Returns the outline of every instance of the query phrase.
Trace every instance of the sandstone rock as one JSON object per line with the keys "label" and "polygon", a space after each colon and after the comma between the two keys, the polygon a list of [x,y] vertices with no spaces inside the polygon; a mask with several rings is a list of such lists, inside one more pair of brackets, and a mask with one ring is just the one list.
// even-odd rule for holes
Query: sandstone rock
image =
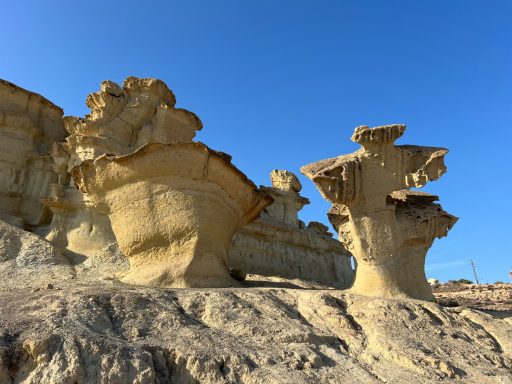
{"label": "sandstone rock", "polygon": [[50,216],[41,203],[40,199],[46,196],[49,192],[51,184],[57,180],[57,174],[53,171],[50,153],[53,143],[64,140],[65,130],[61,119],[63,114],[62,110],[40,95],[26,90],[4,80],[0,80],[0,214],[21,218],[23,225],[36,226],[49,220]]}
{"label": "sandstone rock", "polygon": [[305,204],[309,204],[309,200],[299,195],[302,186],[296,176],[289,171],[275,170],[270,173],[272,187],[259,187],[271,196],[275,201],[265,209],[260,218],[240,229],[234,237],[229,256],[229,266],[237,275],[244,274],[255,274],[265,276],[275,276],[291,279],[298,279],[316,281],[331,286],[342,288],[349,288],[353,281],[353,273],[350,261],[350,256],[343,248],[339,242],[333,239],[326,226],[320,223],[312,222],[306,228],[298,217],[298,212]]}
{"label": "sandstone rock", "polygon": [[405,132],[405,125],[393,125],[373,128],[357,127],[351,139],[363,147],[351,154],[321,161],[302,167],[301,171],[314,182],[324,198],[333,203],[328,216],[339,233],[339,239],[357,261],[356,276],[352,292],[374,296],[404,296],[433,301],[434,299],[424,273],[424,264],[426,253],[436,237],[442,238],[458,219],[442,210],[441,206],[435,203],[437,196],[404,190],[404,188],[421,187],[431,180],[436,180],[445,172],[444,157],[448,151],[443,148],[411,146],[407,145],[395,146],[393,142]]}
{"label": "sandstone rock", "polygon": [[175,108],[176,100],[171,90],[161,80],[128,77],[122,87],[109,80],[102,82],[100,92],[89,94],[86,100],[87,106],[91,109],[91,113],[82,118],[68,116],[64,118],[66,129],[69,134],[64,145],[55,147],[52,153],[54,165],[60,173],[59,185],[55,185],[51,196],[43,201],[53,211],[53,220],[46,238],[56,244],[78,254],[91,256],[116,241],[108,216],[96,209],[87,196],[83,196],[74,186],[72,181],[70,186],[67,178],[73,167],[80,165],[84,160],[94,159],[104,154],[123,155],[133,152],[147,143],[170,143],[176,141],[192,141],[196,131],[202,129],[202,123],[196,115],[184,109]]}
{"label": "sandstone rock", "polygon": [[65,248],[74,253],[90,257],[110,244],[117,241],[112,230],[109,216],[98,211],[88,197],[73,187],[63,187],[54,183],[51,196],[43,200],[46,206],[50,208],[53,213],[53,216],[49,232],[45,238],[60,248]]}
{"label": "sandstone rock", "polygon": [[437,302],[449,304],[455,303],[459,306],[463,306],[479,310],[484,310],[496,316],[508,318],[512,322],[512,284],[499,283],[495,284],[474,284],[470,285],[445,283],[447,284],[439,284],[433,288],[434,293]]}
{"label": "sandstone rock", "polygon": [[160,289],[98,283],[91,284],[71,282],[62,284],[63,290],[43,290],[33,293],[27,288],[8,291],[0,288],[0,377],[3,383],[76,383],[80,384],[113,383],[239,383],[243,384],[316,383],[459,383],[499,384],[512,380],[512,324],[477,311],[459,308],[445,308],[433,303],[413,301],[371,298],[330,290],[277,289],[268,288],[207,290],[202,289],[186,290]]}
{"label": "sandstone rock", "polygon": [[80,190],[94,200],[97,207],[109,215],[115,235],[121,250],[130,260],[131,269],[123,281],[149,285],[183,287],[214,287],[235,285],[227,267],[228,250],[233,235],[238,228],[254,220],[265,206],[271,203],[271,198],[257,190],[256,186],[232,165],[228,156],[210,149],[203,144],[193,142],[192,143],[148,144],[132,154],[118,157],[104,155],[94,161],[87,160],[73,170],[73,177]]}
{"label": "sandstone rock", "polygon": [[125,81],[122,88],[110,80],[104,81],[99,92],[88,95],[86,102],[87,106],[91,109],[91,113],[84,118],[72,117],[65,117],[64,121],[70,136],[66,139],[68,151],[71,156],[69,170],[85,160],[97,158],[103,154],[123,155],[131,153],[146,144],[153,143],[190,142],[194,137],[196,131],[202,129],[202,124],[198,117],[193,113],[184,109],[175,108],[176,99],[174,95],[164,82],[158,79],[129,77]]}
{"label": "sandstone rock", "polygon": [[122,278],[128,273],[130,266],[129,260],[120,250],[116,242],[114,242],[99,250],[84,260],[81,264],[76,266],[77,274],[79,278],[84,279],[97,281],[99,278],[105,280],[113,279],[117,280]]}
{"label": "sandstone rock", "polygon": [[273,197],[274,203],[266,208],[268,216],[278,221],[294,227],[299,227],[298,212],[306,205],[310,203],[308,199],[299,195],[302,186],[295,174],[285,170],[273,170],[270,175],[272,187],[262,187],[262,189]]}
{"label": "sandstone rock", "polygon": [[12,226],[0,220],[0,275],[1,287],[8,288],[32,287],[36,285],[42,286],[52,281],[70,279],[74,277],[75,273],[73,268],[70,263],[69,259],[50,243],[36,235],[18,228]]}

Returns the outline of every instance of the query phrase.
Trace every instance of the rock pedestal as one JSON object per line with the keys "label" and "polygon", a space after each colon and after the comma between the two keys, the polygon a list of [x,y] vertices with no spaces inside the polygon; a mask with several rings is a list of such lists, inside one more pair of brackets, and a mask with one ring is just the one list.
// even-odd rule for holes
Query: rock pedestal
{"label": "rock pedestal", "polygon": [[351,154],[325,160],[302,167],[301,171],[314,182],[323,196],[334,204],[328,216],[339,233],[339,239],[348,251],[352,253],[357,261],[357,268],[353,291],[364,295],[389,297],[403,296],[430,301],[434,299],[424,273],[424,264],[426,253],[435,238],[444,237],[458,219],[433,203],[438,197],[405,190],[414,187],[421,187],[431,180],[436,180],[445,173],[444,157],[449,150],[442,148],[404,145],[396,147],[393,142],[405,132],[404,124],[370,128],[364,126],[356,128],[352,140],[360,144],[363,148]]}
{"label": "rock pedestal", "polygon": [[130,270],[124,279],[128,282],[147,285],[175,287],[222,287],[236,284],[227,267],[227,256],[232,237],[238,228],[254,220],[265,206],[271,203],[271,198],[257,190],[256,186],[231,164],[228,156],[210,149],[202,143],[148,144],[132,154],[120,157],[102,156],[94,161],[90,160],[83,163],[73,171],[74,178],[80,190],[96,201],[97,207],[109,215],[120,248],[130,260]]}
{"label": "rock pedestal", "polygon": [[[121,155],[132,153],[145,144],[150,143],[169,143],[177,141],[190,142],[194,137],[196,131],[202,129],[202,123],[195,114],[184,109],[175,108],[175,96],[165,83],[157,79],[144,79],[128,77],[122,87],[109,80],[102,82],[100,91],[87,95],[86,104],[92,111],[83,118],[68,116],[63,119],[69,135],[61,146],[56,146],[52,152],[54,166],[59,168],[65,175],[84,161],[96,159],[104,154]],[[94,208],[88,197],[83,195],[63,176],[53,188],[51,195],[43,201],[54,214],[47,239],[60,246],[79,254],[91,256],[116,240],[108,216]]]}

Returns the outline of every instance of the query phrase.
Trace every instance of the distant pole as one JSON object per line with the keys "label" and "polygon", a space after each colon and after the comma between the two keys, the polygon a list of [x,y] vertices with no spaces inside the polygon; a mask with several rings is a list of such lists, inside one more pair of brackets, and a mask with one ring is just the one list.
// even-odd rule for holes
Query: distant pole
{"label": "distant pole", "polygon": [[474,262],[472,261],[474,260],[470,260],[470,264],[472,267],[476,284],[479,284],[479,282],[476,271],[476,266]]}

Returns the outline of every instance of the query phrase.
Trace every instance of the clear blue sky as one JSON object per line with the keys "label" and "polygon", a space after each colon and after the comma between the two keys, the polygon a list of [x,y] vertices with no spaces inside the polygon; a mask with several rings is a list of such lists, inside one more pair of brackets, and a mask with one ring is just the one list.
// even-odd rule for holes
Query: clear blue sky
{"label": "clear blue sky", "polygon": [[[268,173],[275,168],[297,172],[302,164],[353,151],[357,146],[349,140],[354,126],[406,123],[409,129],[399,143],[440,146],[451,149],[446,159],[449,173],[423,190],[440,195],[443,208],[461,218],[447,238],[437,240],[427,259],[427,275],[443,280],[473,276],[467,260],[475,260],[482,281],[507,280],[512,265],[511,142],[507,135],[512,127],[512,1],[360,1],[285,0],[149,1],[2,1],[2,21],[0,25],[0,77],[42,94],[64,109],[67,115],[84,115],[87,111],[84,102],[87,94],[98,89],[104,78],[120,82],[129,75],[161,78],[177,94],[178,106],[194,111],[206,126],[197,138],[213,148],[232,154],[234,163],[258,184],[269,184]],[[328,224],[326,213],[328,206],[310,181],[300,175],[304,195],[312,200],[300,217],[305,221],[316,220]]]}

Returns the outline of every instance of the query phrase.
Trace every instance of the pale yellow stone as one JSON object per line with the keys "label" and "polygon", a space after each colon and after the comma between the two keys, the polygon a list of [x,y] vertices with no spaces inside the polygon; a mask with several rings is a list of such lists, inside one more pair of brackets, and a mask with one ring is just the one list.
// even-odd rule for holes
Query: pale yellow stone
{"label": "pale yellow stone", "polygon": [[309,200],[299,194],[302,187],[297,177],[291,172],[283,170],[273,170],[270,175],[272,187],[259,187],[271,196],[275,201],[265,209],[260,218],[240,229],[235,235],[229,256],[229,265],[235,275],[239,277],[248,274],[314,281],[327,285],[342,288],[349,288],[353,281],[353,272],[350,260],[350,255],[339,242],[332,238],[332,233],[328,233],[328,228],[321,223],[311,222],[306,226],[298,217],[298,213]]}
{"label": "pale yellow stone", "polygon": [[53,211],[53,218],[47,238],[55,244],[82,255],[91,256],[116,241],[107,215],[99,211],[89,202],[89,198],[77,190],[72,183],[68,183],[67,176],[71,169],[86,160],[95,159],[104,154],[121,155],[131,153],[147,143],[168,143],[176,141],[192,141],[196,131],[202,129],[202,124],[195,114],[184,109],[175,108],[176,99],[165,83],[156,79],[141,79],[128,76],[122,87],[109,80],[102,82],[100,92],[89,94],[85,102],[92,111],[83,118],[68,116],[63,119],[69,135],[62,146],[56,146],[52,152],[53,161],[60,173],[59,184],[54,186],[51,196],[45,200],[45,204]]}
{"label": "pale yellow stone", "polygon": [[407,145],[395,146],[393,142],[405,132],[405,125],[392,125],[373,128],[364,126],[356,128],[352,140],[359,143],[363,148],[351,154],[325,160],[302,167],[301,171],[315,183],[324,198],[334,203],[328,217],[339,232],[339,239],[348,251],[353,254],[357,262],[357,266],[353,292],[373,296],[406,296],[430,301],[434,299],[424,273],[424,263],[427,251],[436,237],[443,237],[458,219],[443,211],[439,205],[433,203],[438,197],[415,192],[401,191],[405,188],[421,187],[431,180],[436,180],[445,172],[444,157],[449,150],[442,148],[413,146]]}
{"label": "pale yellow stone", "polygon": [[151,78],[145,78],[127,77],[122,87],[109,80],[102,82],[100,91],[87,95],[86,104],[92,111],[83,118],[69,116],[64,118],[65,126],[70,135],[66,140],[68,152],[71,156],[69,169],[88,159],[94,159],[105,153],[109,154],[122,155],[132,153],[143,145],[149,143],[190,142],[195,136],[195,131],[202,129],[202,123],[195,114],[185,109],[175,108],[176,99],[172,92],[163,81]]}
{"label": "pale yellow stone", "polygon": [[235,285],[227,266],[227,256],[232,237],[239,228],[257,218],[263,208],[273,201],[269,196],[257,190],[256,186],[231,164],[229,156],[212,150],[200,143],[147,144],[133,154],[117,157],[104,155],[95,160],[86,161],[73,170],[73,176],[80,190],[94,200],[97,207],[109,215],[120,248],[130,260],[130,271],[123,280],[127,282],[149,285],[179,287],[219,287]]}
{"label": "pale yellow stone", "polygon": [[58,178],[53,169],[50,154],[53,143],[64,140],[65,130],[61,119],[63,110],[40,95],[26,90],[4,80],[0,80],[0,214],[21,218],[22,225],[35,226],[42,224],[51,218],[39,200],[48,194],[52,183]]}
{"label": "pale yellow stone", "polygon": [[115,243],[116,239],[112,231],[109,216],[98,211],[90,201],[89,197],[85,195],[73,187],[65,188],[57,184],[52,185],[54,189],[51,197],[43,200],[46,206],[52,210],[53,216],[49,232],[46,236],[47,240],[60,247],[65,248],[76,254],[86,256],[92,256],[110,244]]}

